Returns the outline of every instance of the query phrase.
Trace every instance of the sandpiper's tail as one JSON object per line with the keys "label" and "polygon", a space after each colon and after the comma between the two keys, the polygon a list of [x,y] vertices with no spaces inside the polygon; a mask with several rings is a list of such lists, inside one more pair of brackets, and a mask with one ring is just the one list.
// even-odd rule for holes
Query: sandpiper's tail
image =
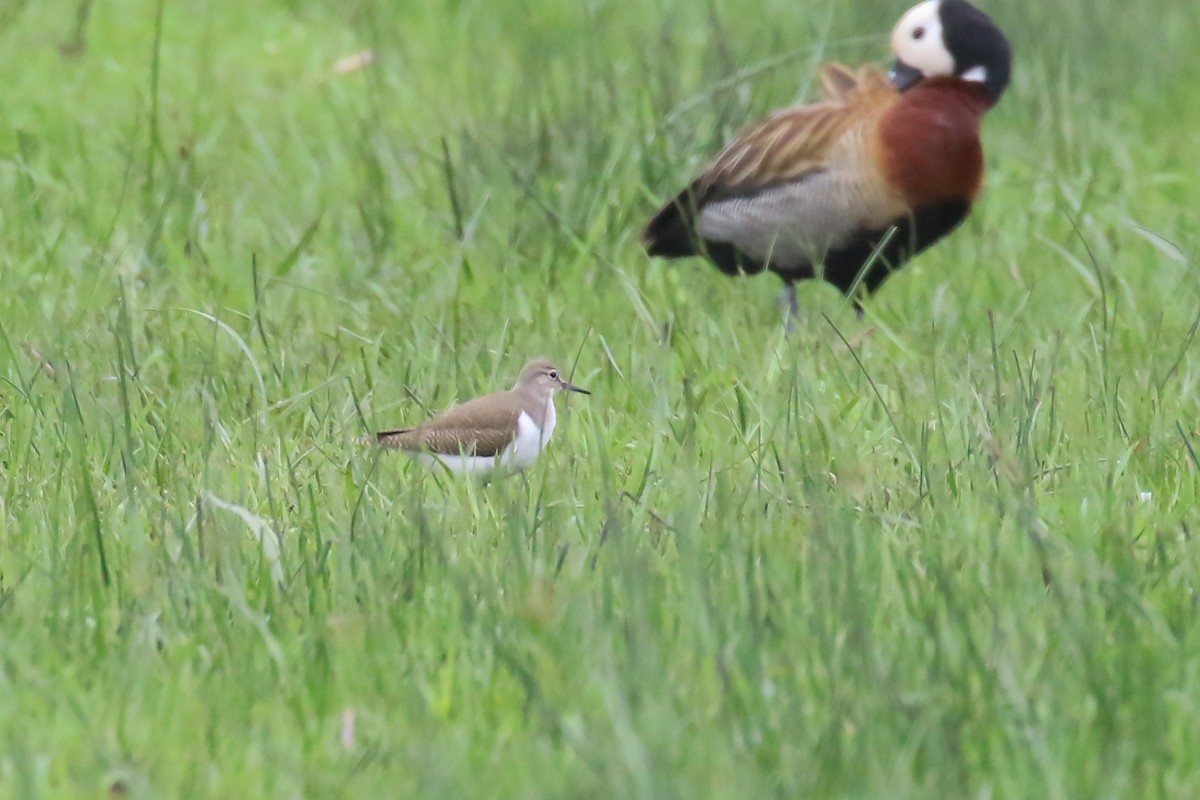
{"label": "sandpiper's tail", "polygon": [[415,429],[410,428],[406,429],[398,429],[378,432],[372,436],[364,437],[365,444],[374,444],[395,449],[411,449],[412,442],[410,440]]}

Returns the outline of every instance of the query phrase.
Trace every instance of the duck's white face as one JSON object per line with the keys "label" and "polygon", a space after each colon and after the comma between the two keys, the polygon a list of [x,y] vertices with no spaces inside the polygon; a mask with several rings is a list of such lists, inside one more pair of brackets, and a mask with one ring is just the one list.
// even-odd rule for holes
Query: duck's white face
{"label": "duck's white face", "polygon": [[891,47],[899,62],[926,77],[954,74],[956,69],[955,59],[945,44],[940,13],[941,0],[926,0],[912,8],[902,17],[894,29],[891,38]]}

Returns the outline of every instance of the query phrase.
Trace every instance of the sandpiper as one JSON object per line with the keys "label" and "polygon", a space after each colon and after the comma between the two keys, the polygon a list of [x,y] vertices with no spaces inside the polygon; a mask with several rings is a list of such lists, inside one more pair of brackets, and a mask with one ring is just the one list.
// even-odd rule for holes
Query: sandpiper
{"label": "sandpiper", "polygon": [[564,380],[555,366],[549,360],[535,359],[526,364],[513,388],[471,400],[435,416],[415,427],[376,433],[375,440],[378,444],[403,451],[426,467],[443,466],[456,473],[488,474],[498,470],[513,472],[523,470],[534,463],[553,433],[556,423],[555,395],[562,390],[586,394],[591,393]]}

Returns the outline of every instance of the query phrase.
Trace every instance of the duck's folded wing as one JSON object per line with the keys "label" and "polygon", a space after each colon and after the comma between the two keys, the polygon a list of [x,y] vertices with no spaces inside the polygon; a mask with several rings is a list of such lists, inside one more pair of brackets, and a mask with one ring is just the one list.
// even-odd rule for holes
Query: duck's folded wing
{"label": "duck's folded wing", "polygon": [[[860,80],[860,75],[849,68],[839,63],[829,63],[821,67],[819,75],[825,100],[838,100],[848,95],[858,87]],[[871,69],[865,66],[863,70]]]}
{"label": "duck's folded wing", "polygon": [[826,99],[817,103],[782,110],[739,133],[686,189],[661,209],[645,228],[642,237],[652,255],[681,256],[699,252],[698,243],[728,243],[758,262],[807,260],[845,234],[845,228],[855,226],[861,213],[881,216],[895,211],[897,203],[885,187],[871,186],[880,173],[870,161],[875,123],[900,96],[876,67],[865,67],[855,72],[836,64],[825,66],[821,77]]}
{"label": "duck's folded wing", "polygon": [[719,199],[727,194],[742,194],[800,179],[831,166],[831,161],[848,157],[867,157],[871,123],[880,118],[900,96],[878,69],[870,66],[861,68],[855,73],[837,63],[823,67],[821,78],[826,98],[821,102],[781,110],[739,133],[718,155],[692,186],[702,194],[699,200]]}

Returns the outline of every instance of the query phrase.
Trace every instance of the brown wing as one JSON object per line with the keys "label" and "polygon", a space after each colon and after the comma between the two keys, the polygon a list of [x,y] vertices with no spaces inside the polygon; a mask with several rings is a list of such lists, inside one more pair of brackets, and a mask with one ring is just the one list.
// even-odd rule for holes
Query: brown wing
{"label": "brown wing", "polygon": [[514,438],[521,409],[518,398],[508,391],[476,399],[450,409],[414,428],[380,432],[375,436],[379,445],[407,451],[423,451],[444,455],[469,455],[489,457],[499,454]]}
{"label": "brown wing", "polygon": [[837,100],[842,98],[858,87],[859,76],[852,70],[838,63],[829,63],[822,67],[819,75],[826,100]]}
{"label": "brown wing", "polygon": [[[853,72],[841,65],[832,64],[824,67],[820,76],[826,99],[816,103],[782,110],[739,133],[688,188],[662,207],[645,228],[641,237],[651,255],[675,257],[697,254],[696,216],[705,204],[727,198],[752,196],[764,189],[798,181],[829,168],[831,160],[851,161],[869,158],[874,123],[901,97],[881,71],[870,65]],[[850,135],[857,128],[864,132],[861,136]]]}
{"label": "brown wing", "polygon": [[771,115],[765,120],[742,131],[721,152],[695,182],[695,186],[707,192],[715,188],[737,193],[794,180],[825,166],[834,149],[852,128],[863,127],[880,118],[900,96],[876,67],[866,66],[854,74],[841,65],[831,64],[823,68],[821,77],[826,97],[822,102],[782,110]]}

